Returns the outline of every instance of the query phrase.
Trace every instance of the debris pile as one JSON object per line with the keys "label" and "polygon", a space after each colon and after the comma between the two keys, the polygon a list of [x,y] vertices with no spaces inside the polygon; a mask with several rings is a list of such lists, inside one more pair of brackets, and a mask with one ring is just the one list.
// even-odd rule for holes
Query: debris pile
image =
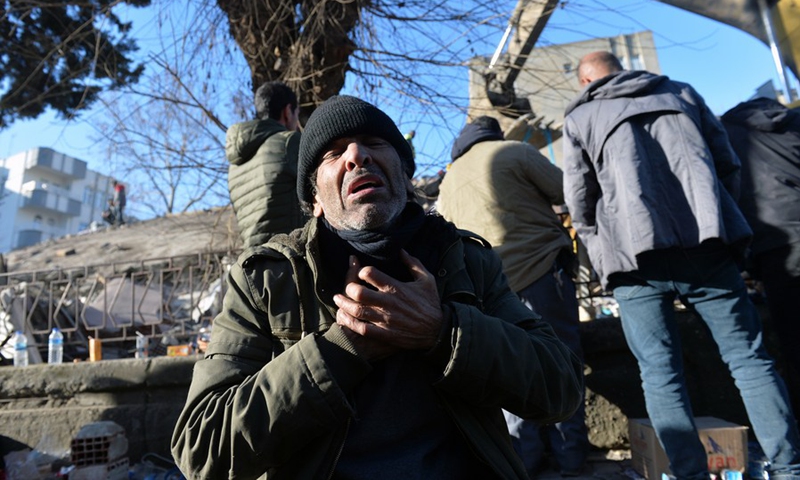
{"label": "debris pile", "polygon": [[30,364],[40,363],[47,346],[47,337],[54,326],[64,333],[64,362],[90,359],[89,338],[102,342],[102,359],[135,357],[136,338],[148,337],[149,356],[197,352],[197,337],[201,329],[208,329],[213,318],[220,309],[225,287],[225,276],[235,254],[221,252],[72,269],[4,275],[5,284],[0,290],[0,364],[9,366],[13,353],[11,339],[16,331],[22,331],[28,338]]}
{"label": "debris pile", "polygon": [[83,426],[71,442],[71,463],[74,468],[69,474],[70,480],[127,480],[129,471],[128,444],[124,429],[116,423],[109,421],[102,421]]}

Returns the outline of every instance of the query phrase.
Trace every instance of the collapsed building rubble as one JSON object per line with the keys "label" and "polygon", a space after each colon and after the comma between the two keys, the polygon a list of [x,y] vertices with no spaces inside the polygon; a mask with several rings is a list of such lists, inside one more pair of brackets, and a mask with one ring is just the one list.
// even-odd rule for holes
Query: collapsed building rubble
{"label": "collapsed building rubble", "polygon": [[47,346],[47,337],[53,327],[58,327],[65,335],[64,361],[83,360],[89,357],[89,337],[102,340],[105,359],[133,357],[137,336],[148,336],[152,355],[165,355],[169,344],[193,344],[200,328],[207,328],[220,307],[225,285],[224,276],[235,256],[227,252],[219,252],[63,270],[2,274],[5,283],[0,289],[0,354],[7,365],[12,355],[11,339],[15,331],[23,331],[28,338],[30,364],[40,363]]}

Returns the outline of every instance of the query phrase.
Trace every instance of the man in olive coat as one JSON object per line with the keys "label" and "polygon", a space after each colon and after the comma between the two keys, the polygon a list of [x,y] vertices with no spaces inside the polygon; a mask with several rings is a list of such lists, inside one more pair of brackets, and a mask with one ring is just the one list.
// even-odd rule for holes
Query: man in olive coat
{"label": "man in olive coat", "polygon": [[222,312],[217,316],[205,358],[196,364],[187,402],[174,430],[171,450],[181,470],[190,479],[252,478],[287,479],[527,479],[527,474],[511,445],[501,409],[543,422],[558,421],[572,415],[581,400],[580,363],[546,323],[524,306],[509,288],[498,257],[479,237],[459,230],[437,215],[426,215],[414,199],[411,181],[415,166],[410,147],[391,119],[377,107],[352,96],[333,96],[310,116],[301,140],[297,195],[313,216],[302,229],[273,237],[266,245],[247,250],[232,267]]}

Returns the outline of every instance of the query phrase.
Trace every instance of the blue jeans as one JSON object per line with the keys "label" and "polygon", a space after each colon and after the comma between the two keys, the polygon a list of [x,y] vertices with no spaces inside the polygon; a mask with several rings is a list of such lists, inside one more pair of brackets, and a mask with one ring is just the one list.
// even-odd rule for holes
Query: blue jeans
{"label": "blue jeans", "polygon": [[731,372],[744,403],[751,424],[760,444],[771,462],[770,477],[782,479],[800,478],[800,438],[785,387],[763,345],[761,323],[754,305],[750,302],[744,283],[728,249],[719,242],[711,242],[692,249],[670,249],[653,251],[637,256],[639,270],[609,277],[619,307],[626,341],[639,363],[648,414],[669,460],[672,472],[678,479],[709,479],[706,452],[698,437],[684,378],[680,339],[675,319],[673,302],[677,298],[697,313],[708,326],[724,360]]}
{"label": "blue jeans", "polygon": [[[514,448],[521,458],[530,475],[534,475],[541,467],[545,446],[542,435],[546,435],[550,443],[552,455],[558,464],[560,470],[565,473],[577,473],[583,468],[589,449],[588,433],[585,424],[585,406],[582,401],[579,409],[569,419],[556,424],[543,426],[504,411],[505,417]],[[544,321],[551,325],[558,338],[583,361],[583,352],[580,341],[578,307],[574,282],[555,264],[546,274],[527,287],[520,291],[518,295],[526,306],[540,315]]]}

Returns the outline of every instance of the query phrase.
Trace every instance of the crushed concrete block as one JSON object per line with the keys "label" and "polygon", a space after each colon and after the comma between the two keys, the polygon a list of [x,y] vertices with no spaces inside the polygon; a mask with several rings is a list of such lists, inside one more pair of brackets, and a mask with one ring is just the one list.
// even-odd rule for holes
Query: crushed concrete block
{"label": "crushed concrete block", "polygon": [[112,421],[100,421],[83,426],[71,442],[71,461],[77,468],[94,465],[109,465],[127,454],[128,448],[128,442],[124,428]]}
{"label": "crushed concrete block", "polygon": [[[161,323],[164,316],[163,305],[165,294],[157,285],[141,285],[123,277],[114,277],[104,280],[105,292],[98,292],[90,301],[83,312],[84,325],[89,329],[101,328],[107,332],[119,331],[121,327],[146,326]],[[109,312],[104,316],[103,311]]]}

